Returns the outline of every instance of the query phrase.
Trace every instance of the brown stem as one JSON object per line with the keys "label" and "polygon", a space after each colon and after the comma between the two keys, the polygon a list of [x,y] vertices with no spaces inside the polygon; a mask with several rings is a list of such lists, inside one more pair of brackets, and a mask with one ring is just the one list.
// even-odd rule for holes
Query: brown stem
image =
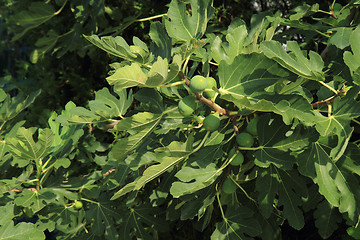
{"label": "brown stem", "polygon": [[[202,96],[202,94],[198,92],[195,92],[196,98],[198,100],[202,102],[207,105],[216,112],[220,114],[221,115],[225,115],[229,116],[229,111],[217,105],[217,104],[210,100]],[[190,82],[190,80],[186,77],[182,71],[178,71],[180,72],[178,74],[181,79],[185,80],[185,84],[189,86]]]}
{"label": "brown stem", "polygon": [[[237,120],[238,115],[231,115],[229,110],[223,108],[218,105],[214,102],[204,97],[201,93],[197,92],[195,92],[196,98],[199,101],[207,105],[208,106],[220,115],[225,115],[229,117],[230,118],[234,128],[235,132],[238,133],[238,128],[236,124],[237,123],[236,118]],[[190,83],[190,80],[186,77],[182,71],[179,71],[178,76],[179,74],[180,79],[185,80],[185,83],[188,87]]]}

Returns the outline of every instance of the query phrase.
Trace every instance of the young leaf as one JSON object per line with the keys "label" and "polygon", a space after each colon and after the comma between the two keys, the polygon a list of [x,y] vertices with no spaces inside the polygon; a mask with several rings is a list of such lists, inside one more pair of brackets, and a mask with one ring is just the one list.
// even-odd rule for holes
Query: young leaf
{"label": "young leaf", "polygon": [[324,74],[322,70],[324,67],[324,63],[320,55],[312,51],[309,52],[309,59],[305,57],[298,44],[294,41],[288,41],[286,45],[289,50],[292,51],[292,54],[286,53],[286,52],[280,42],[274,41],[266,41],[261,44],[260,49],[264,52],[265,56],[274,60],[280,64],[280,65],[294,73],[302,77],[318,81],[324,81]]}
{"label": "young leaf", "polygon": [[187,15],[186,5],[184,2],[177,0],[172,0],[169,6],[165,23],[166,29],[170,37],[182,41],[187,41],[193,38],[200,39],[205,32],[208,22],[214,11],[212,4],[212,0],[192,0],[190,1],[192,13]]}
{"label": "young leaf", "polygon": [[136,86],[143,86],[147,80],[147,76],[143,71],[138,63],[131,63],[133,64],[127,66],[116,69],[114,73],[110,76],[106,78],[106,79],[110,85],[114,85],[114,87],[115,91],[119,92],[123,90],[124,89]]}

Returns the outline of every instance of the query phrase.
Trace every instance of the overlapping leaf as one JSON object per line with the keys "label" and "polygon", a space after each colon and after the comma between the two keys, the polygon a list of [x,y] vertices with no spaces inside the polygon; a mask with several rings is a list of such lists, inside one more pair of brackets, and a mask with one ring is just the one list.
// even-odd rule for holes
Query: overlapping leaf
{"label": "overlapping leaf", "polygon": [[69,122],[74,123],[94,123],[107,121],[113,118],[123,117],[123,116],[131,105],[133,101],[132,90],[128,93],[124,90],[118,91],[116,92],[118,96],[114,95],[109,92],[108,88],[104,88],[96,92],[95,99],[89,102],[90,111],[83,107],[76,107],[74,103],[69,102],[66,106],[66,111],[61,114],[57,119],[61,123],[65,124]]}
{"label": "overlapping leaf", "polygon": [[220,88],[219,90],[222,95],[229,95],[235,99],[241,99],[244,97],[248,97],[255,101],[261,100],[255,96],[265,92],[265,88],[270,86],[283,79],[289,77],[289,73],[278,65],[278,64],[266,58],[264,55],[254,53],[249,55],[241,55],[236,57],[231,64],[223,61],[219,64],[218,73],[220,84]]}
{"label": "overlapping leaf", "polygon": [[154,208],[147,204],[143,204],[134,208],[130,208],[129,211],[122,215],[123,221],[121,225],[120,234],[120,239],[129,239],[131,235],[135,235],[139,238],[146,240],[150,240],[154,238],[149,233],[149,227],[154,228],[161,232],[162,231],[167,231],[168,225],[164,218],[161,218],[162,212],[159,212],[158,209]]}
{"label": "overlapping leaf", "polygon": [[331,44],[332,44],[341,49],[343,49],[348,46],[349,46],[350,42],[350,37],[353,31],[351,28],[345,27],[338,27],[340,28],[331,29],[336,32],[330,37],[329,42]]}
{"label": "overlapping leaf", "polygon": [[115,222],[123,217],[119,211],[110,204],[112,203],[107,200],[105,200],[101,197],[99,202],[92,204],[88,211],[86,213],[86,218],[89,222],[93,222],[91,229],[92,233],[99,237],[106,235],[110,239],[114,239],[119,238],[119,234],[115,228]]}
{"label": "overlapping leaf", "polygon": [[259,207],[260,211],[265,218],[269,218],[274,209],[273,205],[275,197],[279,187],[279,180],[277,174],[273,165],[271,165],[267,168],[259,170],[258,176],[256,180],[256,188],[259,193],[258,195],[258,199]]}
{"label": "overlapping leaf", "polygon": [[4,240],[8,239],[15,240],[25,240],[23,239],[32,240],[41,240],[45,239],[45,235],[43,231],[39,229],[36,228],[34,224],[30,223],[21,222],[15,225],[13,221],[8,221],[6,225],[0,226],[0,240]]}
{"label": "overlapping leaf", "polygon": [[[136,54],[135,54],[130,51],[130,47],[123,37],[119,36],[115,37],[109,36],[107,36],[100,38],[96,35],[87,36],[83,36],[90,42],[99,48],[113,55],[126,60],[131,61],[143,63],[149,62],[147,61],[152,60],[147,57],[148,56],[143,56],[139,59]],[[144,50],[148,50],[145,43],[141,42],[138,43],[142,46],[139,47],[146,47]],[[139,40],[134,40],[138,38],[134,38],[133,41],[141,41]]]}
{"label": "overlapping leaf", "polygon": [[352,53],[348,51],[344,52],[344,61],[349,68],[353,76],[354,83],[358,85],[360,85],[360,79],[358,75],[358,69],[360,66],[360,48],[358,42],[359,44],[360,38],[360,26],[359,26],[351,33],[350,38],[350,44],[352,52]]}
{"label": "overlapping leaf", "polygon": [[39,129],[38,140],[36,143],[33,138],[34,131],[31,129],[27,129],[23,127],[20,127],[17,132],[15,136],[7,139],[7,143],[9,147],[9,151],[16,157],[13,161],[13,164],[17,163],[23,167],[27,165],[31,160],[38,161],[45,157],[50,152],[50,148],[52,144],[54,139],[54,135],[50,129]]}
{"label": "overlapping leaf", "polygon": [[247,35],[247,30],[245,25],[241,25],[234,28],[229,28],[226,37],[227,42],[222,42],[220,37],[218,35],[215,39],[211,46],[211,55],[216,62],[219,63],[223,60],[230,64],[234,58],[242,53],[244,42]]}
{"label": "overlapping leaf", "polygon": [[233,102],[237,106],[241,109],[245,107],[254,111],[273,112],[282,116],[285,124],[291,124],[293,119],[298,119],[306,125],[314,125],[314,120],[315,114],[309,101],[302,96],[295,94],[282,95],[280,94],[263,94],[253,97],[247,97],[245,96],[239,99],[236,99],[231,96],[227,95],[223,97],[223,98]]}
{"label": "overlapping leaf", "polygon": [[0,101],[0,123],[3,122],[13,119],[16,116],[22,111],[33,103],[35,99],[41,92],[40,90],[33,92],[28,96],[25,97],[24,95],[20,93],[16,96],[14,97],[10,97],[10,95],[6,95],[8,96],[2,101],[2,104]]}
{"label": "overlapping leaf", "polygon": [[163,116],[162,114],[154,114],[146,112],[142,112],[134,115],[131,117],[122,120],[118,122],[118,123],[114,129],[114,131],[126,131],[130,133],[130,136],[119,139],[113,147],[112,151],[112,155],[116,160],[121,160],[138,147],[144,139],[150,135],[156,128],[160,122]]}
{"label": "overlapping leaf", "polygon": [[32,2],[29,7],[29,10],[16,13],[13,17],[13,20],[17,22],[15,23],[24,27],[24,30],[20,33],[14,36],[12,40],[15,41],[23,36],[30,30],[39,26],[44,23],[48,21],[59,13],[63,7],[63,5],[60,10],[56,12],[55,11],[52,6],[52,5],[44,3],[45,2]]}
{"label": "overlapping leaf", "polygon": [[330,116],[324,116],[320,114],[316,114],[315,122],[317,131],[323,136],[329,136],[333,134],[337,135],[338,139],[338,143],[336,147],[332,149],[330,156],[337,160],[341,157],[344,152],[346,148],[351,135],[353,129],[350,127],[350,123],[351,119],[357,118],[360,114],[360,102],[355,100],[357,98],[360,87],[354,87],[349,90],[344,98],[339,98],[335,99],[334,103],[332,108],[333,110]]}
{"label": "overlapping leaf", "polygon": [[317,208],[314,213],[315,221],[315,226],[319,229],[319,233],[322,238],[325,239],[329,238],[338,228],[338,225],[341,221],[341,216],[336,208],[332,206],[326,201],[326,200],[318,204]]}
{"label": "overlapping leaf", "polygon": [[280,42],[274,41],[267,41],[262,43],[260,48],[268,58],[274,59],[278,63],[285,68],[302,77],[318,81],[324,81],[324,74],[322,70],[324,67],[324,63],[320,55],[315,52],[311,51],[309,53],[309,60],[304,54],[297,43],[298,42],[292,41],[288,41],[286,46],[291,52],[291,54],[286,52]]}
{"label": "overlapping leaf", "polygon": [[304,219],[303,214],[299,207],[302,203],[301,198],[307,196],[304,180],[294,171],[289,172],[281,170],[271,165],[269,168],[262,170],[257,179],[256,186],[259,193],[258,197],[260,210],[265,218],[269,218],[273,210],[273,206],[276,193],[278,193],[278,199],[277,206],[283,206],[283,215],[288,220],[290,225],[296,229],[301,229],[304,225]]}
{"label": "overlapping leaf", "polygon": [[156,57],[160,56],[163,59],[167,59],[168,63],[170,61],[171,57],[172,42],[166,31],[165,26],[159,22],[152,22],[150,25],[150,30],[149,35],[153,42],[151,44],[151,48],[150,46],[151,51],[155,56]]}
{"label": "overlapping leaf", "polygon": [[118,92],[119,99],[113,95],[109,92],[108,88],[103,88],[95,93],[95,100],[89,101],[89,106],[91,111],[105,119],[108,119],[114,117],[121,117],[125,114],[132,103],[133,99],[131,90],[128,95],[125,90]]}
{"label": "overlapping leaf", "polygon": [[[110,85],[114,85],[115,90],[119,92],[120,91],[126,88],[137,86],[149,87],[153,88],[155,87],[162,86],[174,80],[180,70],[181,62],[180,56],[174,56],[173,62],[169,65],[167,60],[163,59],[159,56],[157,60],[153,64],[149,72],[145,73],[141,67],[138,63],[133,63],[129,65],[123,67],[117,68],[111,76],[107,77],[107,80]],[[170,71],[168,70],[170,67]]]}
{"label": "overlapping leaf", "polygon": [[[317,133],[312,129],[307,129],[299,126],[291,131],[291,126],[285,125],[278,116],[274,116],[267,114],[260,118],[258,125],[259,150],[257,150],[254,154],[256,158],[255,163],[262,167],[268,167],[271,163],[282,169],[291,169],[293,165],[296,161],[294,157],[291,153],[291,151],[297,151],[304,148],[317,139]],[[274,129],[274,131],[268,131],[268,129]]]}
{"label": "overlapping leaf", "polygon": [[156,161],[160,163],[152,165],[145,170],[142,176],[137,179],[133,182],[129,183],[117,192],[116,192],[112,198],[112,200],[120,197],[128,192],[141,189],[144,186],[149,182],[161,175],[169,169],[185,159],[193,152],[187,149],[186,144],[178,142],[173,142],[166,147],[159,148],[156,155]]}
{"label": "overlapping leaf", "polygon": [[37,191],[32,191],[25,189],[20,193],[14,201],[16,205],[24,207],[28,207],[32,209],[35,212],[37,212],[44,208],[45,206],[53,201],[55,201],[56,195],[49,189],[45,188]]}
{"label": "overlapping leaf", "polygon": [[[221,157],[222,152],[218,145],[212,145],[204,147],[189,157],[188,162],[189,164],[182,167],[175,175],[180,181],[174,181],[170,189],[170,193],[175,197],[179,197],[184,195],[193,193],[208,186],[212,184],[222,172],[223,169],[217,167],[214,163],[217,158]],[[209,141],[213,140],[214,141],[218,138],[215,133],[207,140]],[[220,139],[222,140],[224,136],[220,134]]]}
{"label": "overlapping leaf", "polygon": [[211,0],[190,0],[191,8],[191,16],[186,9],[186,5],[183,1],[175,0],[170,3],[165,22],[166,29],[170,37],[178,40],[185,41],[192,40],[190,39],[195,38],[200,39],[205,32],[208,22],[214,11]]}
{"label": "overlapping leaf", "polygon": [[193,218],[195,217],[201,219],[202,217],[206,217],[206,211],[210,209],[211,214],[212,204],[215,200],[216,190],[215,186],[211,186],[198,191],[196,194],[184,196],[180,198],[183,203],[180,210],[181,210],[181,220],[195,219]]}
{"label": "overlapping leaf", "polygon": [[298,158],[299,170],[301,174],[310,177],[319,187],[319,191],[327,200],[332,206],[339,207],[339,211],[342,213],[347,212],[350,219],[354,220],[357,206],[354,193],[351,188],[345,169],[340,168],[329,154],[332,147],[324,145],[319,142],[313,142],[307,150],[302,153]]}
{"label": "overlapping leaf", "polygon": [[[225,217],[222,222],[217,223],[215,231],[211,234],[211,240],[226,239],[250,240],[257,236],[261,234],[261,227],[259,223],[253,216],[254,215],[253,211],[248,208],[244,206],[238,205],[230,206],[226,209]],[[252,237],[247,237],[246,235],[250,236]]]}

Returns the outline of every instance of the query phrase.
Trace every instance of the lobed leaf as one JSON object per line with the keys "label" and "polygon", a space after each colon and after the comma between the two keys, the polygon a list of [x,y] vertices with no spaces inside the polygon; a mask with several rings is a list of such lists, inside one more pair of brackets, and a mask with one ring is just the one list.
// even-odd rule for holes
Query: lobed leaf
{"label": "lobed leaf", "polygon": [[187,13],[186,5],[183,1],[175,0],[170,3],[165,22],[166,29],[170,37],[182,41],[187,41],[194,38],[199,39],[204,35],[206,29],[207,23],[211,17],[214,11],[211,0],[190,0],[191,10],[191,15]]}
{"label": "lobed leaf", "polygon": [[289,76],[289,73],[274,62],[266,58],[264,55],[255,53],[248,55],[240,55],[236,57],[231,64],[224,61],[219,63],[218,73],[220,85],[220,89],[219,90],[222,95],[229,95],[235,99],[240,99],[247,97],[252,100],[256,101],[260,100],[256,96],[264,93],[266,88]]}
{"label": "lobed leaf", "polygon": [[230,239],[249,240],[255,238],[246,237],[246,235],[253,237],[260,235],[262,231],[261,226],[257,220],[253,216],[254,212],[245,206],[237,205],[229,206],[226,211],[224,220],[216,224],[216,230],[212,233],[211,238],[213,240],[226,239]]}
{"label": "lobed leaf", "polygon": [[315,221],[315,226],[318,228],[320,236],[324,239],[328,238],[338,229],[338,225],[341,221],[341,216],[336,208],[332,206],[325,200],[324,201],[318,204],[317,208],[314,213]]}
{"label": "lobed leaf", "polygon": [[25,240],[23,239],[32,240],[41,240],[45,239],[45,235],[43,231],[39,229],[36,228],[35,224],[23,222],[21,222],[15,225],[13,221],[8,221],[6,225],[0,226],[0,240],[10,239],[13,240]]}
{"label": "lobed leaf", "polygon": [[321,71],[324,67],[324,63],[320,55],[312,51],[309,52],[309,59],[305,57],[298,44],[294,41],[288,41],[286,45],[288,49],[292,52],[291,54],[286,52],[281,43],[271,40],[273,41],[267,41],[262,43],[260,47],[266,57],[274,60],[282,66],[292,72],[302,77],[318,81],[324,81],[324,73]]}
{"label": "lobed leaf", "polygon": [[357,206],[356,199],[352,190],[350,182],[344,169],[338,166],[334,160],[329,154],[332,147],[329,147],[318,142],[313,142],[307,150],[300,154],[298,158],[299,170],[302,175],[310,177],[319,187],[319,191],[327,200],[332,206],[339,207],[339,211],[342,213],[346,212],[351,220],[354,220]]}

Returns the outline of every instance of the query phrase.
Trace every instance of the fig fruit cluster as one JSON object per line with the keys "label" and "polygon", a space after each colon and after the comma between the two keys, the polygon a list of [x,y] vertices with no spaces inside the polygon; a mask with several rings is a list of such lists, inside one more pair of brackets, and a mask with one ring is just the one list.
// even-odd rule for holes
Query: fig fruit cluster
{"label": "fig fruit cluster", "polygon": [[254,137],[257,136],[257,129],[258,117],[254,117],[248,124],[244,132],[239,133],[236,138],[237,144],[241,147],[252,147],[254,143]]}
{"label": "fig fruit cluster", "polygon": [[[215,79],[211,77],[204,77],[200,75],[195,75],[190,81],[189,87],[193,92],[200,93],[207,89],[212,89],[218,87]],[[179,111],[183,116],[188,117],[192,116],[196,110],[198,106],[196,98],[192,95],[188,95],[179,101],[178,106]],[[219,128],[220,124],[220,117],[218,113],[214,113],[207,116],[203,121],[203,126],[205,130],[210,131],[214,131]],[[215,92],[209,91],[204,92],[204,96],[214,101]]]}

